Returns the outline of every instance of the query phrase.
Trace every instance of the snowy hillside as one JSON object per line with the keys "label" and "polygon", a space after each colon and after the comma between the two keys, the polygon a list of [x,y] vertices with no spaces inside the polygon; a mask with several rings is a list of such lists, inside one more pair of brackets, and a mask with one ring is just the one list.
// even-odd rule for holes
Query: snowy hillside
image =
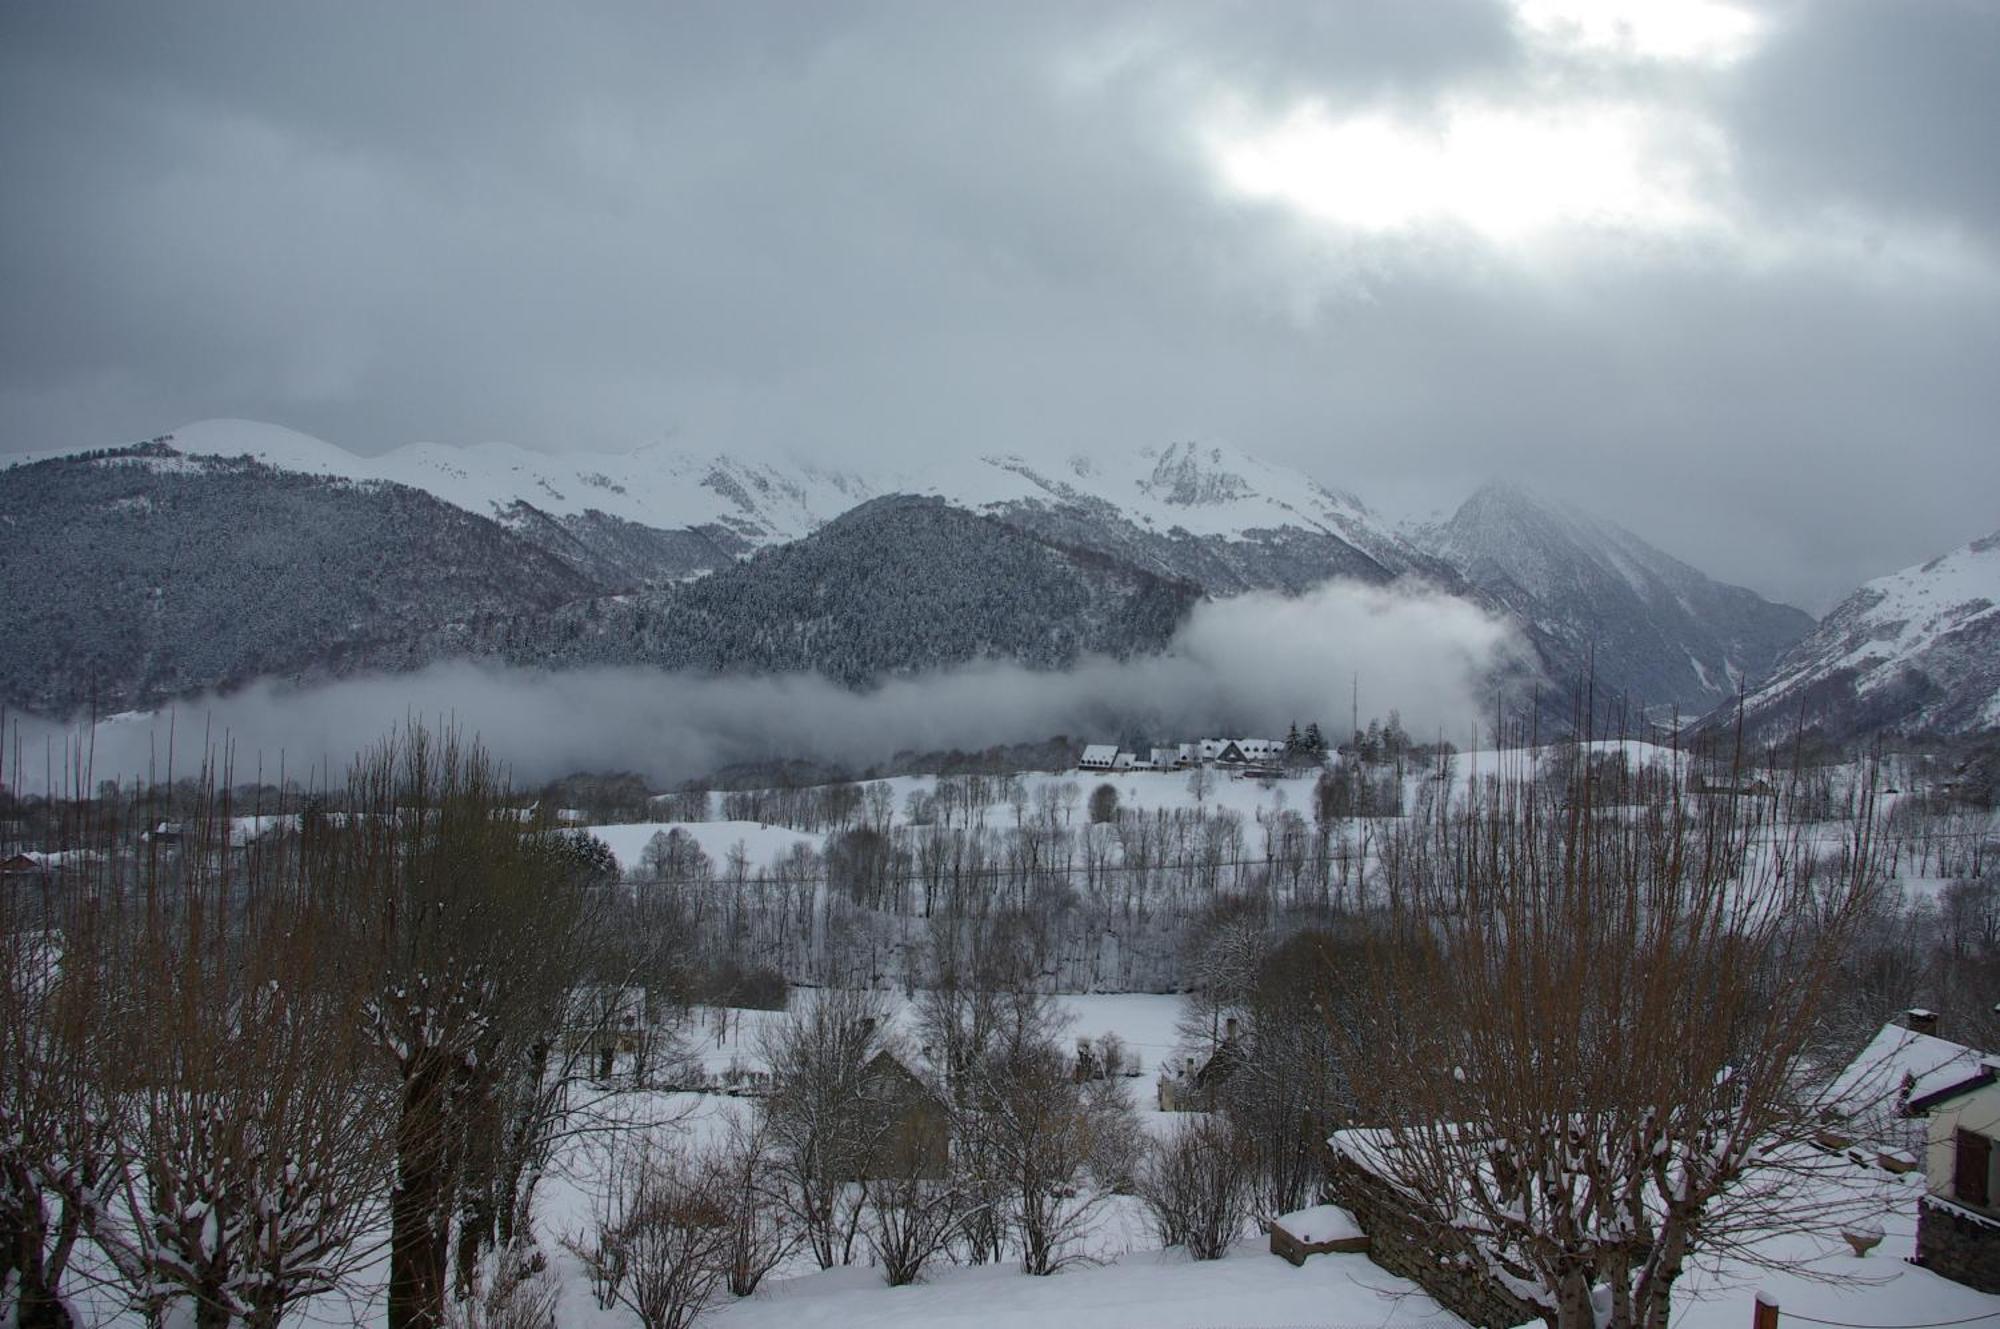
{"label": "snowy hillside", "polygon": [[564,563],[487,521],[417,490],[269,470],[242,460],[192,459],[165,447],[143,446],[88,458],[54,459],[0,472],[0,636],[0,702],[56,714],[88,706],[111,711],[267,677],[312,678],[367,668],[410,668],[426,662],[475,623],[551,611],[598,589]]}
{"label": "snowy hillside", "polygon": [[[1338,573],[1379,581],[1421,567],[1424,558],[1355,498],[1230,448],[1190,444],[1120,450],[1050,461],[1021,454],[941,460],[920,473],[864,473],[703,455],[660,445],[625,453],[544,453],[501,442],[462,446],[418,442],[368,457],[281,426],[242,420],[209,420],[184,426],[163,437],[174,450],[189,456],[248,456],[279,470],[317,476],[401,483],[511,528],[600,576],[608,569],[566,546],[633,543],[632,526],[676,534],[698,532],[710,542],[706,550],[678,549],[662,560],[685,576],[767,545],[798,539],[871,498],[898,492],[930,495],[1107,553],[1223,590],[1304,586]],[[1282,532],[1278,567],[1215,552],[1231,544],[1270,544]]]}
{"label": "snowy hillside", "polygon": [[1750,695],[1745,708],[1752,725],[1787,727],[1802,716],[1807,727],[1841,739],[1889,730],[1941,734],[1965,733],[2000,726],[2000,574],[1999,531],[1945,555],[1867,583],[1830,612],[1815,631],[1782,658],[1768,684]]}
{"label": "snowy hillside", "polygon": [[1053,465],[1016,454],[981,458],[977,467],[956,478],[930,477],[926,489],[961,505],[1002,513],[1021,505],[1107,505],[1145,529],[1166,532],[1178,527],[1193,535],[1241,538],[1252,532],[1294,527],[1340,536],[1373,555],[1395,552],[1401,542],[1355,497],[1320,486],[1302,474],[1267,463],[1232,448],[1186,443],[1070,458]]}
{"label": "snowy hillside", "polygon": [[594,512],[663,530],[721,524],[755,546],[795,539],[881,491],[856,475],[801,467],[781,468],[719,456],[706,457],[660,445],[623,453],[544,453],[501,442],[462,446],[418,442],[369,458],[281,426],[241,420],[209,420],[173,430],[172,445],[187,454],[249,455],[277,469],[352,479],[385,480],[414,487],[481,516],[498,517],[522,501],[559,518]]}

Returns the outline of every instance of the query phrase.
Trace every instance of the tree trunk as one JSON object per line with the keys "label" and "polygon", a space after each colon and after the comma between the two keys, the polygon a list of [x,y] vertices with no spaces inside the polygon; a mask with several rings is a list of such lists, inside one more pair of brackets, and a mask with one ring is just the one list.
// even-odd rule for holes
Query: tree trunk
{"label": "tree trunk", "polygon": [[1667,1329],[1673,1285],[1682,1272],[1687,1246],[1685,1228],[1670,1216],[1661,1237],[1659,1258],[1656,1264],[1640,1282],[1636,1315],[1641,1318],[1645,1329]]}
{"label": "tree trunk", "polygon": [[443,1320],[447,1261],[445,1223],[450,1196],[447,1136],[446,1068],[437,1049],[417,1051],[405,1072],[397,1133],[397,1180],[391,1203],[390,1265],[387,1310],[387,1329],[435,1329]]}
{"label": "tree trunk", "polygon": [[1597,1329],[1589,1282],[1581,1270],[1573,1269],[1565,1272],[1559,1280],[1556,1329]]}
{"label": "tree trunk", "polygon": [[16,1316],[19,1329],[72,1329],[74,1320],[52,1286],[59,1273],[51,1275],[47,1253],[47,1225],[40,1199],[25,1187],[16,1186],[17,1193],[27,1192],[10,1210],[8,1261],[0,1266],[0,1285],[4,1285],[9,1264],[20,1277],[16,1293]]}
{"label": "tree trunk", "polygon": [[220,1287],[212,1284],[202,1287],[196,1292],[194,1322],[196,1329],[228,1329],[232,1318],[230,1303]]}
{"label": "tree trunk", "polygon": [[20,1283],[17,1290],[16,1321],[20,1329],[74,1329],[74,1320],[66,1306],[43,1281],[38,1270],[31,1273],[22,1268]]}

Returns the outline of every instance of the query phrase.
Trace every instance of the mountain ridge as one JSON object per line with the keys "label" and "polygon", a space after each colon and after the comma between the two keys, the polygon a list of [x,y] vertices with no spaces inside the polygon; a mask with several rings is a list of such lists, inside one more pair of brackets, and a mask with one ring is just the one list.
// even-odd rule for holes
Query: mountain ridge
{"label": "mountain ridge", "polygon": [[[496,444],[456,450],[427,444],[365,459],[297,432],[241,421],[208,421],[114,454],[62,453],[0,470],[0,490],[21,488],[36,467],[135,466],[194,484],[205,474],[351,494],[401,494],[478,546],[497,568],[527,568],[518,597],[500,577],[465,607],[449,598],[418,606],[399,624],[370,609],[335,633],[329,668],[403,667],[454,654],[492,654],[521,663],[631,662],[690,668],[815,669],[857,685],[873,670],[905,671],[997,653],[1052,667],[1074,658],[1073,640],[1110,655],[1164,640],[1160,626],[1183,613],[1189,596],[1304,591],[1337,577],[1381,586],[1410,578],[1514,620],[1535,651],[1544,694],[1560,692],[1594,666],[1601,689],[1702,712],[1760,670],[1812,620],[1742,589],[1723,586],[1611,523],[1530,499],[1517,485],[1482,488],[1441,528],[1412,533],[1393,527],[1352,495],[1223,445],[1179,443],[1040,461],[1012,452],[940,464],[925,478],[785,468],[650,448],[610,461],[604,455],[551,458]],[[903,563],[893,537],[879,536],[878,558],[940,601],[946,614],[975,590],[1005,623],[990,639],[925,622],[892,587],[875,588],[917,649],[879,643],[865,613],[816,622],[813,602],[756,579],[794,580],[814,557],[845,583],[868,580],[865,562],[836,555],[848,526],[895,525],[934,549],[929,565]],[[937,540],[944,528],[1069,598],[1042,634],[1031,632],[987,573]],[[1145,611],[1122,619],[1101,593],[1112,584],[1147,599]],[[359,582],[374,575],[365,550],[325,574]],[[663,635],[668,617],[704,641],[674,643]],[[785,619],[760,625],[740,621],[756,605]],[[99,608],[113,619],[138,613],[136,602]],[[236,681],[240,668],[217,666],[209,683]],[[125,691],[152,697],[156,685],[128,678]],[[282,542],[284,530],[257,530],[255,539]],[[42,705],[54,696],[45,682],[30,694]],[[1514,672],[1507,690],[1536,680]],[[313,596],[310,574],[293,593]],[[1106,634],[1123,622],[1132,641]],[[59,500],[45,516],[65,520]],[[366,649],[337,644],[365,636]]]}
{"label": "mountain ridge", "polygon": [[[1768,738],[1797,730],[1845,740],[1890,733],[1943,738],[2000,729],[2000,530],[1937,556],[1862,584],[1778,660],[1769,679],[1743,698],[1745,730]],[[1735,723],[1734,708],[1726,708],[1703,722],[1711,729]]]}
{"label": "mountain ridge", "polygon": [[1447,520],[1420,529],[1416,540],[1531,627],[1551,673],[1575,679],[1588,675],[1651,706],[1703,713],[1772,670],[1780,652],[1814,626],[1805,611],[1770,601],[1745,588],[1723,584],[1606,519],[1541,496],[1513,481],[1491,481],[1474,491]]}

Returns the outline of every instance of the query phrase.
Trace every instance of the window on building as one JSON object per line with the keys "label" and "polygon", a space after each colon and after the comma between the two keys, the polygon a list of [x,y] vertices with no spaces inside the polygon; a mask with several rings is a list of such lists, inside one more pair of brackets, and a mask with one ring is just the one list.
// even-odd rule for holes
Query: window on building
{"label": "window on building", "polygon": [[1953,1192],[1955,1198],[1967,1203],[1982,1206],[1989,1205],[1989,1179],[1991,1140],[1982,1134],[1961,1129],[1955,1133]]}

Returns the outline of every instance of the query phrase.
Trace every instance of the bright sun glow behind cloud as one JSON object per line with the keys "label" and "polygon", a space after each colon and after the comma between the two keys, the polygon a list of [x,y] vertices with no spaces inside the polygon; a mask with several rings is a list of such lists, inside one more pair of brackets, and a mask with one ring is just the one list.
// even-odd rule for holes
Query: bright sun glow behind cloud
{"label": "bright sun glow behind cloud", "polygon": [[1497,242],[1518,241],[1554,227],[1573,226],[1652,232],[1684,232],[1718,223],[1699,190],[1702,177],[1726,170],[1726,151],[1717,137],[1652,111],[1622,104],[1569,104],[1523,109],[1467,101],[1447,104],[1426,122],[1405,121],[1374,112],[1338,118],[1319,104],[1305,104],[1272,123],[1212,137],[1210,147],[1224,183],[1244,197],[1284,203],[1313,219],[1369,234],[1436,226],[1458,226]]}
{"label": "bright sun glow behind cloud", "polygon": [[1765,32],[1761,17],[1720,0],[1512,0],[1516,21],[1530,42],[1578,55],[1652,61],[1724,65],[1737,61],[1755,50]]}
{"label": "bright sun glow behind cloud", "polygon": [[1661,99],[1657,93],[1617,94],[1619,69],[1673,63],[1697,75],[1750,54],[1765,35],[1762,19],[1722,0],[1511,0],[1516,28],[1529,59],[1529,74],[1512,93],[1491,89],[1443,96],[1419,112],[1373,108],[1335,110],[1327,100],[1308,100],[1272,111],[1226,97],[1202,131],[1206,152],[1223,188],[1240,197],[1279,204],[1314,222],[1361,235],[1451,231],[1514,246],[1564,229],[1647,236],[1719,234],[1729,227],[1723,203],[1732,163],[1728,138],[1693,104]]}

